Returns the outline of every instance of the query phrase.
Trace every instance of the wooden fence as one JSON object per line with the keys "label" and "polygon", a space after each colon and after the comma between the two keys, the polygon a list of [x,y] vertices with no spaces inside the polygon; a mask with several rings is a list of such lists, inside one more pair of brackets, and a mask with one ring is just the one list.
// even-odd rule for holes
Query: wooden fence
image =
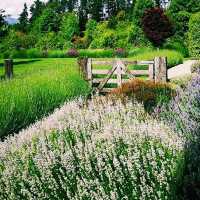
{"label": "wooden fence", "polygon": [[[153,60],[149,61],[136,61],[116,59],[111,61],[105,61],[88,58],[80,59],[78,61],[80,68],[80,72],[89,83],[90,85],[93,89],[93,93],[108,92],[114,88],[106,87],[106,85],[111,84],[115,84],[117,88],[118,87],[122,85],[122,83],[126,82],[129,80],[142,75],[148,76],[149,81],[150,80],[154,80],[156,82],[166,82],[167,80],[167,58],[165,57],[157,57]],[[128,65],[146,65],[148,66],[148,70],[130,70],[128,69]],[[93,67],[94,65],[101,66],[111,66],[111,68],[109,69],[96,69]],[[99,77],[100,74],[100,76],[104,75],[104,77]]]}

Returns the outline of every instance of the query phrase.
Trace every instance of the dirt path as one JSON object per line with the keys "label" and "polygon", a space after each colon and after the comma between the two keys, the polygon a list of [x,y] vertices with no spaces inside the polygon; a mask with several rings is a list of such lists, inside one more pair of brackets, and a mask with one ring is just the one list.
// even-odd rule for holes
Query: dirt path
{"label": "dirt path", "polygon": [[190,75],[192,74],[192,70],[191,69],[193,64],[194,64],[198,61],[196,60],[190,60],[186,61],[182,64],[181,64],[169,69],[168,72],[168,79],[172,79],[177,78],[183,76]]}

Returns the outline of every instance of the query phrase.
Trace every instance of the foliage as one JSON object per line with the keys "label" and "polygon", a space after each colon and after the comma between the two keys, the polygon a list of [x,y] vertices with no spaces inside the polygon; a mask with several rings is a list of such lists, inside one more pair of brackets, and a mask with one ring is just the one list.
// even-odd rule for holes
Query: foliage
{"label": "foliage", "polygon": [[29,21],[31,22],[29,23],[32,23],[41,15],[43,10],[45,6],[44,3],[39,0],[35,0],[31,6],[30,9],[31,16]]}
{"label": "foliage", "polygon": [[79,50],[80,57],[96,58],[112,58],[114,54],[113,50],[111,49],[81,49],[83,50]]}
{"label": "foliage", "polygon": [[167,39],[166,43],[163,46],[164,49],[176,50],[176,51],[181,53],[184,57],[188,57],[189,55],[189,51],[186,45],[182,40],[182,38],[178,37],[172,37],[168,39]]}
{"label": "foliage", "polygon": [[97,22],[94,20],[90,19],[90,21],[89,19],[86,25],[85,36],[87,40],[88,45],[91,43],[94,38],[94,33],[96,29],[97,25]]}
{"label": "foliage", "polygon": [[23,131],[17,136],[11,138],[0,144],[0,155],[1,159],[0,178],[0,185],[2,189],[0,192],[1,199],[5,196],[14,198],[19,196],[23,199],[29,198],[46,199],[61,199],[65,198],[72,199],[141,199],[176,199],[177,186],[182,173],[182,149],[181,138],[172,133],[168,127],[149,116],[145,113],[141,105],[135,102],[115,100],[102,98],[100,99],[93,99],[88,102],[88,106],[84,106],[82,100],[66,103],[61,109],[56,111],[53,115],[39,122],[32,127]]}
{"label": "foliage", "polygon": [[189,0],[185,1],[179,0],[171,0],[170,6],[169,11],[170,9],[170,12],[174,13],[178,13],[180,11],[186,11],[192,13],[198,12],[200,9],[200,5],[198,0]]}
{"label": "foliage", "polygon": [[87,85],[80,77],[74,61],[72,60],[55,60],[51,59],[45,60],[25,60],[15,62],[14,79],[10,81],[1,81],[0,95],[0,138],[4,137],[10,134],[16,133],[23,128],[38,120],[54,110],[66,101],[76,96],[82,95],[86,94],[88,90]]}
{"label": "foliage", "polygon": [[126,83],[122,84],[122,86],[112,91],[111,94],[113,94],[120,97],[128,96],[130,98],[134,98],[139,102],[143,103],[146,110],[148,111],[152,111],[155,106],[162,103],[166,103],[170,101],[170,100],[175,94],[172,89],[171,86],[165,83],[156,83],[153,81],[146,81],[139,79],[134,79]]}
{"label": "foliage", "polygon": [[136,1],[133,11],[133,21],[135,24],[140,26],[141,24],[141,20],[144,14],[145,10],[152,8],[155,6],[153,0],[136,0]]}
{"label": "foliage", "polygon": [[26,32],[27,32],[28,27],[29,23],[28,25],[29,21],[28,16],[28,8],[26,3],[25,2],[23,10],[19,17],[19,21],[18,28],[19,30],[25,33]]}
{"label": "foliage", "polygon": [[189,48],[190,56],[199,57],[200,55],[200,12],[197,13],[192,15],[189,22]]}
{"label": "foliage", "polygon": [[38,33],[54,32],[58,32],[60,28],[60,16],[56,13],[54,9],[50,8],[45,8],[39,18],[36,19],[33,26],[33,32],[38,35]]}
{"label": "foliage", "polygon": [[189,200],[190,199],[200,199],[200,191],[198,185],[200,178],[199,174],[200,168],[200,159],[199,161],[200,145],[199,137],[200,129],[200,125],[199,121],[200,117],[200,71],[189,83],[186,88],[182,90],[178,89],[177,95],[171,102],[169,105],[164,106],[161,108],[157,108],[156,112],[160,114],[161,118],[167,121],[172,128],[179,134],[184,136],[187,141],[185,146],[186,150],[185,161],[186,161],[183,181],[182,184],[182,189],[181,193],[183,194],[183,199]]}
{"label": "foliage", "polygon": [[64,15],[62,19],[61,26],[61,34],[66,41],[70,42],[75,34],[78,34],[79,31],[78,20],[75,14],[73,13],[68,13]]}
{"label": "foliage", "polygon": [[173,28],[171,23],[168,18],[164,13],[163,9],[159,8],[151,8],[153,9],[146,10],[142,18],[142,26],[144,31],[146,35],[149,39],[155,46],[162,46],[162,45],[168,37],[172,36],[173,32]]}
{"label": "foliage", "polygon": [[5,16],[6,17],[4,13],[5,13],[5,11],[1,9],[0,10],[0,45],[3,38],[4,38],[7,32],[7,24],[5,20]]}

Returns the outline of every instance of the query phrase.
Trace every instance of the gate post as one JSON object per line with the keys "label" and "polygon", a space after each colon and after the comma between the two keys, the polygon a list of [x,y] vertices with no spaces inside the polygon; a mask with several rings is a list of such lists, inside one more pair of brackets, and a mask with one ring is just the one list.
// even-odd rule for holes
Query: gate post
{"label": "gate post", "polygon": [[4,61],[5,71],[5,78],[11,79],[13,76],[13,60],[11,59],[7,59]]}
{"label": "gate post", "polygon": [[93,83],[92,76],[92,59],[90,58],[88,58],[87,65],[87,79],[89,82],[90,87],[92,87]]}
{"label": "gate post", "polygon": [[87,66],[88,58],[78,58],[79,72],[82,78],[83,77],[85,79],[87,79]]}
{"label": "gate post", "polygon": [[155,57],[154,61],[155,77],[155,82],[167,82],[167,58],[165,57]]}

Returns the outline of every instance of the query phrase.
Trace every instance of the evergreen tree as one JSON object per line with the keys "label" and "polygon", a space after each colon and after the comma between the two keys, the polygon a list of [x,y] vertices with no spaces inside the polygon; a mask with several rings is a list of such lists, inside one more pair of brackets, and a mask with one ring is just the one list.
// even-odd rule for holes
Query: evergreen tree
{"label": "evergreen tree", "polygon": [[35,0],[33,4],[31,5],[30,10],[31,14],[30,21],[31,23],[36,20],[36,18],[40,16],[41,15],[43,10],[45,6],[45,4],[39,0]]}
{"label": "evergreen tree", "polygon": [[7,24],[5,20],[5,16],[6,17],[4,13],[5,13],[5,11],[0,9],[0,41],[2,41],[2,39],[6,34],[7,28]]}
{"label": "evergreen tree", "polygon": [[28,10],[27,5],[25,2],[24,7],[22,13],[20,15],[19,19],[19,23],[18,27],[20,31],[25,32],[27,32],[29,22],[28,17]]}
{"label": "evergreen tree", "polygon": [[88,13],[90,14],[91,18],[97,21],[97,22],[102,20],[103,16],[103,10],[104,6],[103,4],[103,0],[90,0],[89,3],[88,7],[89,11]]}
{"label": "evergreen tree", "polygon": [[80,0],[80,4],[78,12],[79,18],[79,26],[81,31],[84,30],[85,30],[85,26],[87,22],[88,18],[88,2],[90,1],[86,0]]}

